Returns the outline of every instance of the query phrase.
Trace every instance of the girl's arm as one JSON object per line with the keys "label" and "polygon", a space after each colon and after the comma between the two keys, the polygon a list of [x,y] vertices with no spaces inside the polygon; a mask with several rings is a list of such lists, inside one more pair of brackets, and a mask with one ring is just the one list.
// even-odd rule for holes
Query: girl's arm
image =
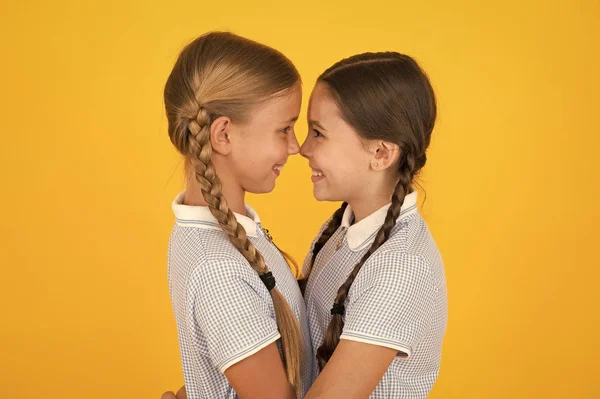
{"label": "girl's arm", "polygon": [[331,358],[307,394],[306,399],[326,398],[331,399],[351,399],[368,398],[380,381],[397,354],[397,350],[381,346],[342,339],[336,348]]}
{"label": "girl's arm", "polygon": [[171,391],[166,392],[161,395],[161,399],[187,399],[187,394],[185,388],[185,386],[182,386],[176,394]]}
{"label": "girl's arm", "polygon": [[330,399],[345,398],[353,399],[368,398],[381,380],[390,365],[399,354],[404,359],[409,358],[425,333],[433,318],[433,306],[436,289],[433,283],[428,263],[419,255],[391,252],[378,253],[369,258],[361,270],[361,274],[353,283],[353,297],[348,299],[341,339],[329,361],[306,396],[307,399],[324,398]]}
{"label": "girl's arm", "polygon": [[225,371],[225,375],[236,392],[241,399],[252,399],[256,398],[275,399],[295,399],[295,394],[293,389],[287,378],[281,358],[276,343],[272,343],[255,354],[231,366]]}
{"label": "girl's arm", "polygon": [[[292,387],[287,379],[278,349],[274,342],[255,354],[231,366],[225,371],[225,375],[236,392],[241,399],[252,399],[256,398],[275,399],[295,399],[295,395]],[[187,399],[187,395],[185,390],[185,386],[182,386],[176,395],[172,392],[165,392],[160,399]]]}

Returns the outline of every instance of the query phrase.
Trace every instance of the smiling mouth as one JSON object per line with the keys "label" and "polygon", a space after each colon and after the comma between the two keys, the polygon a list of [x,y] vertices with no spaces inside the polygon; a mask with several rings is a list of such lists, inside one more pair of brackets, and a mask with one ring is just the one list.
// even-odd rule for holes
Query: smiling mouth
{"label": "smiling mouth", "polygon": [[325,178],[324,174],[321,170],[315,169],[313,167],[312,172],[311,180],[315,183]]}

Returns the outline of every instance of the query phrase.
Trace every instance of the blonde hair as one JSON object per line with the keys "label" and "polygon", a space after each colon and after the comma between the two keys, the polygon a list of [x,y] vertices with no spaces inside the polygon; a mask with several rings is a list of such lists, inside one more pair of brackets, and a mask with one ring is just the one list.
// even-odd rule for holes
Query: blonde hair
{"label": "blonde hair", "polygon": [[[243,255],[253,269],[262,277],[269,272],[263,257],[248,238],[245,230],[237,221],[222,193],[222,185],[211,161],[212,148],[210,140],[210,124],[220,116],[228,116],[233,122],[245,123],[254,107],[276,95],[288,92],[300,81],[299,74],[289,59],[279,52],[269,47],[230,33],[220,32],[210,32],[196,39],[182,50],[165,85],[164,96],[170,139],[179,152],[185,156],[201,186],[203,196],[211,212],[236,249]],[[297,319],[280,291],[276,287],[270,290],[280,334],[287,377],[299,397],[302,391],[300,370],[303,337]]]}

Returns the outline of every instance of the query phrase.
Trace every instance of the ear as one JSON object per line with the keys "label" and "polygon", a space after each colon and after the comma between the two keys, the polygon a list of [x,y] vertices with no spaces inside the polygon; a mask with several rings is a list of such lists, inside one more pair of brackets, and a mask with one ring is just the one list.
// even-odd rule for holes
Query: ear
{"label": "ear", "polygon": [[390,168],[395,166],[399,158],[400,154],[400,150],[398,145],[390,142],[380,141],[375,144],[375,150],[374,155],[371,160],[371,169],[376,171],[383,170]]}
{"label": "ear", "polygon": [[222,155],[227,155],[231,152],[231,148],[230,133],[232,123],[230,118],[225,116],[221,116],[214,120],[211,125],[210,130],[210,138],[212,147],[214,151]]}

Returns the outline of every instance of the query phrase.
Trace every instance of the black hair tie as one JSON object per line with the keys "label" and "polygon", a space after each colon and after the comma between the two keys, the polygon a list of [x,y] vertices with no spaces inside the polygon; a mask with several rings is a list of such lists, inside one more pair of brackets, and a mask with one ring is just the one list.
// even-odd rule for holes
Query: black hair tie
{"label": "black hair tie", "polygon": [[275,279],[270,271],[266,273],[259,276],[262,281],[265,285],[268,290],[269,291],[270,291],[275,287],[276,283]]}
{"label": "black hair tie", "polygon": [[345,308],[343,304],[339,304],[334,302],[334,304],[331,310],[331,315],[335,315],[338,314],[343,316],[345,311]]}

